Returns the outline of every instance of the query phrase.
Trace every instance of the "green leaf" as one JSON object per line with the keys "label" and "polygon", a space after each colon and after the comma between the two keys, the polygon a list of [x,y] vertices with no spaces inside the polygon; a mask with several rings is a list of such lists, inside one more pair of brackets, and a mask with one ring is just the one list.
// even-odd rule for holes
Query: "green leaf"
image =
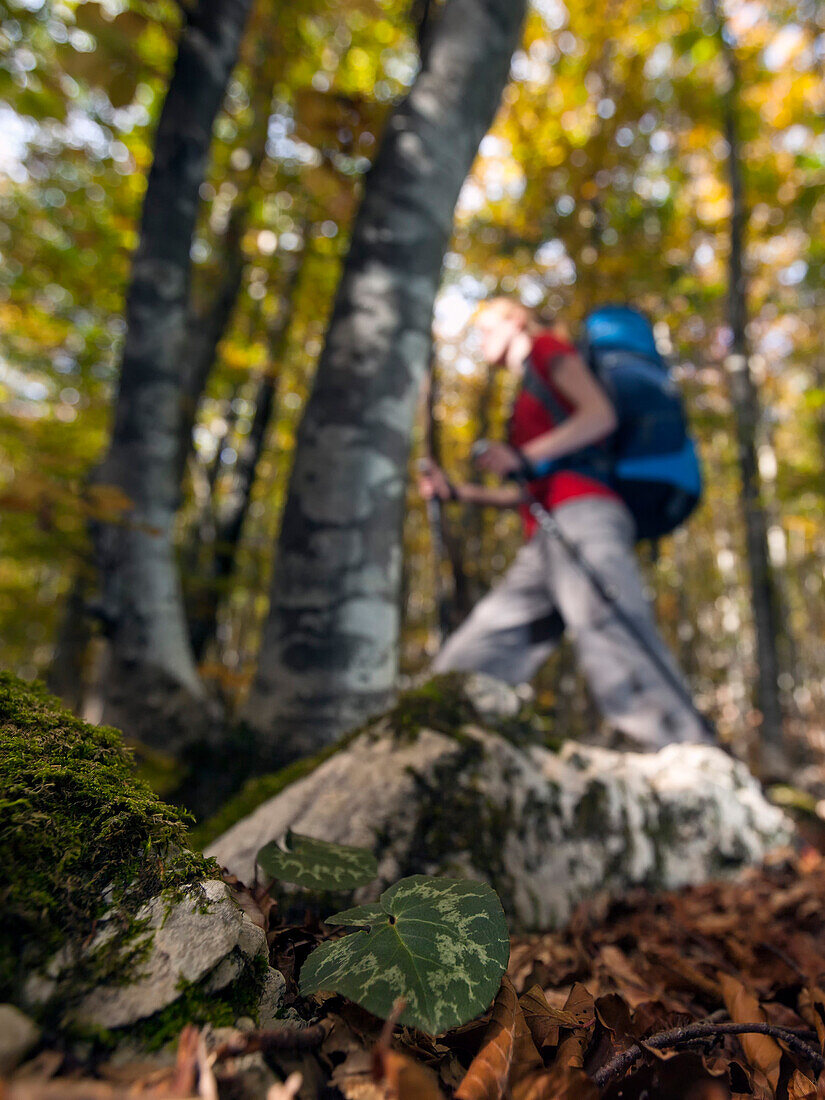
{"label": "green leaf", "polygon": [[399,1022],[436,1034],[469,1021],[489,1006],[498,989],[509,958],[509,934],[498,894],[484,883],[416,875],[402,880],[383,893],[379,904],[349,909],[327,919],[327,923],[368,926],[368,930],[320,945],[307,959],[299,976],[302,995],[324,989],[342,994],[376,1015],[387,1018],[399,997],[407,1002]]}
{"label": "green leaf", "polygon": [[375,856],[367,849],[336,844],[288,831],[285,842],[286,848],[273,841],[261,848],[257,855],[257,862],[266,873],[274,878],[318,891],[350,890],[367,884],[377,876],[378,866]]}
{"label": "green leaf", "polygon": [[380,904],[374,904],[356,907],[341,911],[325,919],[326,924],[337,924],[350,927],[356,927],[363,926],[370,927],[377,922],[387,919],[387,914]]}

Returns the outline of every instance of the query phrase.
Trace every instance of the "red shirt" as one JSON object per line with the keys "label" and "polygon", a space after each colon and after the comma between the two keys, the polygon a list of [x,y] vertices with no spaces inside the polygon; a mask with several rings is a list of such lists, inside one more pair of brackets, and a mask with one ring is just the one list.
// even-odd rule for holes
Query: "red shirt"
{"label": "red shirt", "polygon": [[[618,494],[605,484],[589,476],[570,470],[559,470],[531,483],[531,490],[535,498],[549,510],[566,501],[587,496],[600,496],[618,499]],[[522,389],[515,402],[510,423],[509,442],[511,446],[520,447],[554,428],[556,424],[550,412],[538,398]],[[574,407],[558,390],[553,380],[554,363],[561,357],[577,353],[573,346],[549,332],[543,332],[534,339],[531,355],[534,366],[563,409],[570,413]],[[536,527],[536,522],[525,505],[521,510],[527,536],[532,535]]]}

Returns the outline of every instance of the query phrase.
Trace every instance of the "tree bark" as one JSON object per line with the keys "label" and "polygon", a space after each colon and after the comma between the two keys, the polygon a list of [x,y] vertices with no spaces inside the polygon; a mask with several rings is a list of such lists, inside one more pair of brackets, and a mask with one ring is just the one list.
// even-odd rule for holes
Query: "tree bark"
{"label": "tree bark", "polygon": [[[434,497],[426,502],[426,511],[430,532],[432,548],[437,640],[439,648],[455,625],[455,607],[460,585],[464,578],[462,561],[452,551],[447,542],[447,525],[443,503],[439,498]],[[425,444],[426,458],[440,467],[443,463],[440,426],[436,413],[438,401],[438,370],[436,361],[431,352],[428,379],[426,385],[426,407]],[[445,577],[445,566],[448,566],[449,576]],[[404,605],[402,600],[402,618]]]}
{"label": "tree bark", "polygon": [[250,157],[249,163],[236,181],[238,195],[232,206],[225,231],[220,242],[220,256],[214,276],[209,279],[211,292],[200,306],[190,301],[187,329],[180,433],[180,475],[181,479],[192,447],[192,432],[199,404],[217,355],[218,348],[231,320],[242,284],[246,260],[243,249],[243,239],[247,228],[253,194],[265,159],[273,90],[282,59],[274,31],[276,24],[270,19],[263,28],[264,36],[256,43],[249,81],[251,89],[251,122],[243,143]]}
{"label": "tree bark", "polygon": [[[475,506],[461,506],[461,510],[448,533],[448,545],[460,540],[461,548],[454,552],[460,554],[462,562],[462,575],[456,587],[456,618],[452,628],[456,629],[467,618],[476,604],[490,588],[490,579],[482,565],[489,567],[489,557],[484,548],[485,530],[489,523],[496,523],[489,510]],[[490,438],[493,407],[495,396],[495,369],[488,368],[477,406],[478,439]],[[470,482],[483,484],[483,477],[472,467],[469,476]]]}
{"label": "tree bark", "polygon": [[68,708],[76,714],[80,712],[83,701],[88,651],[93,635],[93,623],[87,612],[87,604],[90,587],[89,565],[85,558],[79,563],[65,602],[55,644],[55,648],[46,681],[50,691],[61,698]]}
{"label": "tree bark", "polygon": [[199,660],[215,636],[220,606],[226,584],[233,572],[237,550],[251,501],[251,495],[259,462],[264,449],[267,432],[271,419],[280,367],[286,347],[292,313],[291,303],[302,266],[302,260],[298,258],[289,276],[283,294],[284,307],[269,335],[270,365],[260,375],[255,396],[255,410],[250,430],[239,449],[233,472],[232,488],[226,499],[216,505],[214,520],[214,547],[206,569],[198,578],[198,587],[203,589],[201,599],[197,601],[197,612],[190,615],[190,632],[194,653]]}
{"label": "tree bark", "polygon": [[267,736],[275,760],[298,756],[326,743],[385,704],[394,689],[398,659],[401,528],[409,444],[418,390],[427,368],[433,303],[458,193],[497,106],[524,16],[525,0],[450,0],[434,25],[413,90],[391,116],[377,160],[369,174],[312,393],[298,435],[295,462],[279,541],[277,565],[258,669],[246,711],[247,720]]}
{"label": "tree bark", "polygon": [[727,162],[731,197],[728,316],[731,333],[730,352],[725,363],[735,422],[742,493],[741,498],[746,534],[746,551],[752,592],[757,668],[756,703],[761,715],[760,729],[762,742],[776,749],[782,742],[782,711],[779,687],[778,643],[782,630],[776,587],[769,555],[766,512],[761,495],[757,453],[757,439],[761,418],[758,394],[750,366],[748,336],[747,276],[744,265],[744,244],[747,221],[738,126],[740,80],[737,61],[715,2],[711,0],[712,11],[719,27],[719,38],[726,70],[726,86],[723,98],[724,127],[728,148]]}
{"label": "tree bark", "polygon": [[101,523],[94,532],[101,583],[101,613],[110,643],[112,676],[107,693],[118,720],[131,732],[145,733],[140,718],[151,685],[155,704],[177,690],[197,700],[204,696],[190,648],[172,542],[172,525],[179,497],[179,447],[191,262],[190,251],[198,205],[198,190],[205,176],[213,125],[235,62],[252,0],[202,0],[183,23],[177,58],[158,126],[154,158],[143,206],[140,234],[126,306],[127,331],[110,450],[95,476],[96,483],[116,487],[130,502],[120,522]]}

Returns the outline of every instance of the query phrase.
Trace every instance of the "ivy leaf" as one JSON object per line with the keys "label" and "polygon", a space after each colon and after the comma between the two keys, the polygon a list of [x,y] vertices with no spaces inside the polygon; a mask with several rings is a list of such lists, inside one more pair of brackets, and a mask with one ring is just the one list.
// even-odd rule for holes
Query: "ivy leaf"
{"label": "ivy leaf", "polygon": [[360,906],[329,917],[325,923],[367,926],[367,930],[318,946],[307,959],[300,974],[301,993],[305,995],[324,989],[342,994],[374,1014],[387,1019],[399,997],[407,1003],[399,1021],[435,1035],[471,1020],[488,1007],[498,989],[509,958],[509,935],[501,904],[495,892],[486,883],[415,875],[402,880],[383,893],[379,905]]}
{"label": "ivy leaf", "polygon": [[375,856],[367,849],[333,843],[289,831],[285,838],[286,849],[273,841],[261,848],[257,855],[257,861],[265,873],[280,880],[318,891],[350,890],[367,884],[377,876],[378,866]]}

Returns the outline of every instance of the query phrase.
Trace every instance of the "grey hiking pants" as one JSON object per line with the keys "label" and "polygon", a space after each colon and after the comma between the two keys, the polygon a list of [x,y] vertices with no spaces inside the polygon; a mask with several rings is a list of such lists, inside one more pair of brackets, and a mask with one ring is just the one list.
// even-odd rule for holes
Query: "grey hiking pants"
{"label": "grey hiking pants", "polygon": [[[514,684],[530,680],[567,630],[576,649],[578,661],[600,710],[611,725],[652,750],[674,741],[708,741],[708,736],[695,712],[680,697],[555,538],[540,529],[521,549],[501,582],[478,603],[468,618],[446,641],[432,668],[439,673],[452,670],[481,671]],[[559,505],[553,513],[566,537],[575,544],[627,615],[633,619],[648,643],[680,681],[681,676],[655,624],[634,550],[634,522],[621,501],[603,497],[584,497]]]}

